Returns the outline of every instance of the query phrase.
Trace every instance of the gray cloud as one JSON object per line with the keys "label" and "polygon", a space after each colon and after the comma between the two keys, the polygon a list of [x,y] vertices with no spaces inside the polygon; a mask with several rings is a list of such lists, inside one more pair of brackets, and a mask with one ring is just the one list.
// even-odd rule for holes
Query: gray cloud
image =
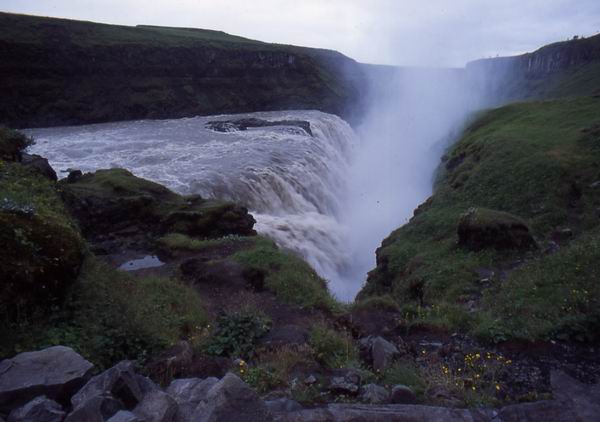
{"label": "gray cloud", "polygon": [[320,0],[265,0],[250,2],[246,0],[103,0],[4,0],[1,9],[5,11],[132,25],[141,23],[174,26],[184,26],[223,30],[231,33],[265,41],[335,49],[363,62],[413,65],[462,66],[466,62],[477,58],[526,52],[548,43],[563,40],[576,35],[592,35],[600,31],[600,1],[596,0]]}

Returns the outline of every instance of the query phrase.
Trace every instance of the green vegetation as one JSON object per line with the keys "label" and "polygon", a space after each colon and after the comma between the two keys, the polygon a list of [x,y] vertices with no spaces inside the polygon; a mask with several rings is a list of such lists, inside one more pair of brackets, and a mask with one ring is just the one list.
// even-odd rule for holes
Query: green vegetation
{"label": "green vegetation", "polygon": [[252,313],[235,313],[237,314],[226,315],[218,317],[216,323],[216,328],[206,343],[205,350],[208,354],[218,356],[226,356],[236,358],[248,358],[253,352],[257,341],[269,331],[271,322],[268,318]]}
{"label": "green vegetation", "polygon": [[170,233],[158,239],[158,244],[163,247],[169,250],[179,250],[198,251],[202,251],[231,243],[232,242],[241,241],[246,238],[235,235],[230,235],[215,239],[199,239],[190,237],[180,233]]}
{"label": "green vegetation", "polygon": [[389,387],[400,384],[409,387],[419,396],[423,395],[427,387],[427,383],[422,370],[413,363],[406,361],[398,361],[388,368],[385,371],[381,376],[383,384]]}
{"label": "green vegetation", "polygon": [[142,362],[184,337],[190,337],[204,329],[207,323],[207,316],[196,292],[175,280],[155,278],[134,278],[126,273],[112,269],[100,263],[94,257],[88,257],[85,262],[80,277],[72,289],[66,304],[45,321],[33,320],[6,327],[3,335],[12,336],[11,342],[2,342],[3,347],[0,353],[3,357],[25,350],[31,350],[58,344],[72,347],[101,368],[106,368],[123,359],[136,359]]}
{"label": "green vegetation", "polygon": [[[403,310],[413,322],[437,320],[444,327],[467,330],[477,327],[475,332],[483,337],[502,339],[520,337],[533,339],[563,336],[565,330],[582,339],[598,332],[597,292],[592,285],[598,274],[598,267],[592,263],[598,256],[596,229],[599,225],[600,189],[593,184],[600,179],[600,98],[578,98],[552,101],[514,104],[484,113],[467,128],[462,138],[449,150],[433,196],[418,208],[410,222],[391,234],[378,252],[378,266],[371,274],[359,298],[389,294],[402,305]],[[517,220],[528,225],[542,249],[538,252],[484,248],[476,252],[457,245],[457,229],[461,216],[472,207],[491,210],[485,214],[493,220],[508,213],[521,217]],[[560,253],[541,258],[543,250],[557,231],[566,227],[570,229],[575,239],[586,233],[581,239],[565,243]],[[468,303],[485,312],[468,313]],[[514,262],[528,262],[513,272]],[[580,302],[589,293],[589,303],[584,306]],[[498,275],[506,273],[505,280]]]}
{"label": "green vegetation", "polygon": [[240,251],[233,255],[233,259],[245,266],[265,273],[265,287],[274,293],[284,302],[310,308],[318,308],[326,310],[334,310],[338,308],[338,304],[328,291],[326,284],[306,262],[292,253],[279,250],[272,241],[262,237],[256,237],[251,248]]}
{"label": "green vegetation", "polygon": [[[135,176],[125,169],[108,169],[85,174],[74,182],[64,181],[60,183],[64,199],[74,212],[84,232],[88,233],[94,231],[103,233],[113,231],[118,227],[126,227],[148,225],[150,231],[161,233],[180,233],[200,237],[217,237],[234,233],[246,235],[255,234],[252,228],[254,219],[248,215],[247,210],[230,202],[211,200],[204,200],[198,196],[187,197],[179,195],[156,183]],[[181,241],[182,238],[171,238],[170,241]]]}
{"label": "green vegetation", "polygon": [[34,144],[34,140],[21,133],[21,132],[0,126],[0,160],[13,161],[20,161],[20,156],[22,151]]}
{"label": "green vegetation", "polygon": [[397,312],[400,310],[398,303],[389,295],[385,295],[383,296],[375,296],[364,298],[353,303],[352,306],[352,310],[377,310]]}
{"label": "green vegetation", "polygon": [[[83,257],[85,246],[78,229],[68,216],[53,183],[17,163],[0,161],[0,265],[0,319],[6,319],[13,321],[36,314],[48,312],[52,307],[61,304],[70,285],[75,282]],[[3,132],[0,136],[0,142],[7,140],[1,137],[8,132]],[[7,133],[14,139],[13,133]]]}
{"label": "green vegetation", "polygon": [[219,31],[189,28],[180,28],[140,25],[135,27],[129,26],[100,24],[91,22],[24,15],[17,15],[5,13],[0,13],[0,21],[5,29],[0,36],[1,41],[11,41],[17,39],[27,43],[40,44],[48,41],[43,35],[54,35],[52,31],[58,27],[63,29],[63,42],[67,41],[82,46],[108,46],[118,44],[125,44],[168,45],[172,47],[190,46],[199,43],[212,46],[226,48],[232,44],[240,44],[269,47],[268,44],[232,35]]}
{"label": "green vegetation", "polygon": [[316,324],[311,331],[309,343],[314,350],[316,360],[329,368],[342,368],[350,366],[357,360],[357,351],[353,343],[352,337],[347,333],[343,333],[330,328],[323,324]]}
{"label": "green vegetation", "polygon": [[497,284],[485,292],[484,301],[484,313],[475,332],[485,339],[496,341],[509,334],[523,338],[539,338],[544,339],[557,338],[562,340],[591,341],[595,340],[600,326],[600,286],[598,279],[600,272],[600,228],[595,228],[574,241],[566,248],[553,255],[531,262],[515,271],[506,282]]}

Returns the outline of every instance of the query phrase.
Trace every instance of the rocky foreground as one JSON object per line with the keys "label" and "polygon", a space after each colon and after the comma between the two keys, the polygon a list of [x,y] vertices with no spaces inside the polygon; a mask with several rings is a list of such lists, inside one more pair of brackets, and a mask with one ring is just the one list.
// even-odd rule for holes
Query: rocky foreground
{"label": "rocky foreground", "polygon": [[[589,389],[561,372],[552,373],[552,382],[555,398],[551,400],[508,406],[502,408],[456,409],[428,406],[392,404],[382,405],[350,404],[331,404],[323,407],[305,408],[292,399],[263,399],[236,375],[231,372],[222,377],[174,379],[164,390],[148,378],[137,373],[133,361],[123,361],[111,368],[92,377],[95,366],[68,347],[56,346],[39,351],[23,353],[0,362],[0,411],[7,416],[7,422],[94,422],[98,421],[119,422],[265,421],[479,421],[596,421],[600,411],[600,384]],[[371,384],[360,387],[366,394],[373,390]]]}

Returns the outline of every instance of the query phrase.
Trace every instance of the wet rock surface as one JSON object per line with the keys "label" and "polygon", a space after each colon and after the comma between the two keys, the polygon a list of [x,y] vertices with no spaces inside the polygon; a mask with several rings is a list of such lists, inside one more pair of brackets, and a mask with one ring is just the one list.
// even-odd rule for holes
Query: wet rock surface
{"label": "wet rock surface", "polygon": [[299,128],[311,136],[313,135],[311,129],[310,122],[299,120],[286,120],[270,121],[254,118],[246,118],[246,119],[219,121],[212,121],[207,123],[206,126],[210,129],[219,132],[244,131],[253,128],[257,128],[278,126]]}

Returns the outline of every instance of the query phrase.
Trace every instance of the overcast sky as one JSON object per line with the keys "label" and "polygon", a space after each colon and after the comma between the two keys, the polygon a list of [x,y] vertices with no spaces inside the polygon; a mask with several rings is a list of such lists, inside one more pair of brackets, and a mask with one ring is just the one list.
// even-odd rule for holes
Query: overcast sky
{"label": "overcast sky", "polygon": [[334,49],[363,62],[408,65],[462,66],[468,61],[483,57],[514,54],[530,51],[548,43],[566,39],[575,35],[594,35],[600,31],[600,0],[103,0],[0,0],[0,10],[38,15],[70,18],[129,25],[142,24],[195,27],[222,30],[230,33],[264,41]]}

